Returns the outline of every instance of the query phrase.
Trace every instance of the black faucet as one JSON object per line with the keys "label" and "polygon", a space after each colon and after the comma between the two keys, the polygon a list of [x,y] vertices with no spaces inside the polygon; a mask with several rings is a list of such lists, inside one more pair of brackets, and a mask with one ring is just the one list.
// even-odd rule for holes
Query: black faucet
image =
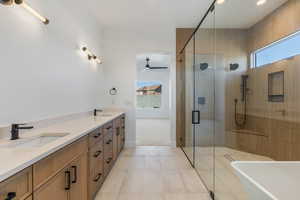
{"label": "black faucet", "polygon": [[94,116],[97,116],[97,112],[103,112],[103,110],[98,109],[94,109]]}
{"label": "black faucet", "polygon": [[35,127],[31,126],[23,126],[27,124],[12,124],[11,127],[11,140],[15,140],[19,139],[19,130],[22,129],[32,129]]}

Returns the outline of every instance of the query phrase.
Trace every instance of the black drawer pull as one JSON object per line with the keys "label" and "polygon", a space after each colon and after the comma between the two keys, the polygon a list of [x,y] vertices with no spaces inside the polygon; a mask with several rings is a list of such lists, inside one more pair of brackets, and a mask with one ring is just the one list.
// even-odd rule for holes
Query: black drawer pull
{"label": "black drawer pull", "polygon": [[98,182],[102,176],[102,173],[101,173],[97,174],[97,175],[93,181],[96,182]]}
{"label": "black drawer pull", "polygon": [[10,192],[6,195],[8,196],[4,199],[7,200],[13,200],[16,196],[16,192]]}
{"label": "black drawer pull", "polygon": [[95,137],[93,138],[97,138],[101,136],[101,132],[99,133],[93,136]]}
{"label": "black drawer pull", "polygon": [[112,158],[108,158],[106,162],[108,165],[112,160]]}
{"label": "black drawer pull", "polygon": [[71,186],[71,175],[70,171],[65,171],[66,185],[65,190],[70,190]]}
{"label": "black drawer pull", "polygon": [[101,151],[97,151],[96,153],[95,151],[94,157],[96,158],[103,152]]}
{"label": "black drawer pull", "polygon": [[77,181],[77,166],[72,166],[72,168],[74,172],[74,180],[73,178],[72,183],[76,183]]}
{"label": "black drawer pull", "polygon": [[109,130],[112,129],[112,126],[110,126],[105,129]]}
{"label": "black drawer pull", "polygon": [[113,141],[111,139],[107,141],[106,144],[109,144]]}

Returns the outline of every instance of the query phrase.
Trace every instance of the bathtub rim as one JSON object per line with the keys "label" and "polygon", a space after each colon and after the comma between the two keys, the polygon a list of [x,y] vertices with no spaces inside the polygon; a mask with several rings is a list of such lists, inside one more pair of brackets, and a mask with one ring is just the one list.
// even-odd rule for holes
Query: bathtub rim
{"label": "bathtub rim", "polygon": [[274,200],[280,200],[269,191],[259,183],[252,178],[245,172],[241,169],[240,169],[238,165],[241,164],[299,164],[300,162],[298,161],[233,161],[232,163],[231,161],[231,166],[239,173],[243,176],[255,186],[263,192],[268,196]]}

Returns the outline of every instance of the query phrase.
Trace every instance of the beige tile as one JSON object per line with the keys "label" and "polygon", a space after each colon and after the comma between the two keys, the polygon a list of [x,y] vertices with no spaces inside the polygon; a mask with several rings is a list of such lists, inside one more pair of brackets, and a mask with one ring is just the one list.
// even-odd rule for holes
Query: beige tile
{"label": "beige tile", "polygon": [[95,200],[116,200],[118,199],[118,195],[120,195],[116,192],[112,193],[107,193],[99,192],[96,197]]}
{"label": "beige tile", "polygon": [[152,193],[154,194],[144,193],[121,193],[118,198],[117,200],[164,200],[162,194],[158,194]]}
{"label": "beige tile", "polygon": [[166,193],[168,194],[164,194],[164,200],[210,200],[210,198],[208,194],[202,193],[192,193],[194,194],[186,193],[176,193],[170,194],[172,193]]}
{"label": "beige tile", "polygon": [[161,159],[157,157],[151,156],[146,156],[145,159],[145,168],[147,169],[151,169],[160,170],[162,168],[161,163]]}
{"label": "beige tile", "polygon": [[183,153],[181,149],[168,147],[139,147],[135,149],[132,148],[124,150],[111,172],[105,181],[101,189],[96,198],[96,200],[130,200],[166,200],[173,198],[172,194],[180,194],[173,199],[195,200],[193,199],[206,200],[206,191],[202,183]]}
{"label": "beige tile", "polygon": [[121,193],[137,193],[144,192],[145,181],[145,177],[142,171],[138,170],[136,170],[131,173],[128,173],[128,174],[125,178],[122,185],[121,189]]}
{"label": "beige tile", "polygon": [[201,180],[198,175],[195,171],[196,170],[190,169],[181,169],[180,172],[182,178],[185,186],[185,188],[187,192],[196,193],[203,193],[207,192],[207,191]]}
{"label": "beige tile", "polygon": [[171,171],[164,171],[162,174],[164,184],[166,192],[172,193],[173,192],[177,192],[175,193],[182,192],[186,192],[186,191],[183,180],[181,176],[179,171],[175,170],[173,171],[169,170]]}
{"label": "beige tile", "polygon": [[112,170],[109,175],[106,179],[102,186],[100,190],[100,192],[107,193],[119,193],[120,190],[122,186],[124,180],[127,174],[126,172],[122,171]]}

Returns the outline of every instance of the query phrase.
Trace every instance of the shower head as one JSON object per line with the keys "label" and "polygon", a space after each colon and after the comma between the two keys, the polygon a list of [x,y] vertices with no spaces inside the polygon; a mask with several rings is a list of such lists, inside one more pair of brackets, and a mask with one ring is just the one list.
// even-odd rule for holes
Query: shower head
{"label": "shower head", "polygon": [[205,70],[209,67],[208,63],[200,63],[200,70],[204,71]]}
{"label": "shower head", "polygon": [[239,68],[239,64],[237,63],[232,63],[234,64],[230,64],[230,71],[234,71],[238,69]]}

